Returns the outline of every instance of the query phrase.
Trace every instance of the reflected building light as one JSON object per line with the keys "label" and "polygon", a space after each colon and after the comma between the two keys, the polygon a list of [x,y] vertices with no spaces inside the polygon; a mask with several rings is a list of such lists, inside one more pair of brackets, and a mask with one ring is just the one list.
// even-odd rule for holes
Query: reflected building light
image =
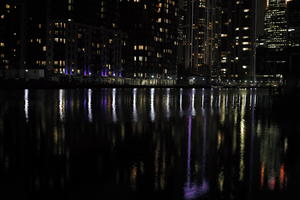
{"label": "reflected building light", "polygon": [[219,188],[222,193],[224,189],[224,181],[225,177],[224,179],[224,173],[223,168],[222,170],[219,174],[218,178]]}
{"label": "reflected building light", "polygon": [[137,182],[137,175],[138,169],[135,163],[130,170],[130,183],[132,190],[136,191],[134,190],[136,190]]}
{"label": "reflected building light", "polygon": [[268,185],[269,189],[273,191],[274,189],[275,191],[276,179],[273,174],[272,177],[271,175],[268,181]]}
{"label": "reflected building light", "polygon": [[158,190],[159,188],[159,168],[160,168],[159,164],[159,160],[161,151],[160,145],[160,141],[158,138],[157,143],[155,149],[154,162],[155,172],[154,170],[155,175],[154,178],[155,178],[154,182],[155,190]]}
{"label": "reflected building light", "polygon": [[[187,154],[187,169],[186,171],[187,175],[187,180],[184,186],[184,198],[187,200],[199,198],[201,196],[205,194],[209,191],[209,187],[208,182],[204,179],[205,173],[204,168],[205,170],[206,155],[205,157],[206,149],[206,144],[205,146],[206,139],[205,135],[206,133],[206,129],[204,125],[204,137],[203,142],[204,140],[203,151],[203,169],[202,180],[201,184],[196,183],[198,182],[193,182],[191,177],[192,175],[191,160],[192,140],[192,115],[189,115],[188,122],[188,135]],[[204,109],[201,111],[204,112]]]}
{"label": "reflected building light", "polygon": [[182,102],[183,94],[183,90],[184,89],[180,88],[180,116],[184,115],[183,114]]}
{"label": "reflected building light", "polygon": [[232,95],[232,108],[234,108],[235,104],[235,95]]}
{"label": "reflected building light", "polygon": [[226,104],[226,108],[228,111],[229,99],[228,101],[229,97],[229,94],[227,92],[225,100]]}
{"label": "reflected building light", "polygon": [[245,155],[245,143],[246,135],[245,118],[246,100],[246,95],[244,94],[243,93],[242,98],[241,116],[240,127],[240,170],[239,179],[240,181],[243,180],[244,177],[245,163],[244,159]]}
{"label": "reflected building light", "polygon": [[221,94],[219,92],[218,99],[218,107],[220,110],[221,106]]}
{"label": "reflected building light", "polygon": [[136,103],[137,99],[137,90],[135,87],[133,90],[133,106],[132,104],[133,108],[133,121],[136,122],[138,121],[137,108],[137,101]]}
{"label": "reflected building light", "polygon": [[220,121],[223,126],[225,122],[226,109],[225,106],[226,108],[226,98],[224,94],[222,95],[221,104],[221,116]]}
{"label": "reflected building light", "polygon": [[114,124],[116,121],[117,123],[118,118],[117,120],[116,105],[116,88],[113,88],[112,91],[112,116]]}
{"label": "reflected building light", "polygon": [[257,98],[256,90],[255,88],[254,92],[253,96],[254,95],[253,99],[254,103],[253,101],[254,108],[256,108]]}
{"label": "reflected building light", "polygon": [[165,104],[166,108],[166,118],[168,118],[169,120],[170,116],[170,88],[167,88],[166,92],[167,90],[166,99],[166,106]]}
{"label": "reflected building light", "polygon": [[193,88],[191,92],[192,92],[191,99],[191,114],[192,116],[196,116],[195,103],[195,88]]}
{"label": "reflected building light", "polygon": [[235,153],[237,148],[237,129],[236,124],[234,128],[233,127],[232,136],[232,144],[233,142],[232,147],[232,152]]}
{"label": "reflected building light", "polygon": [[59,92],[59,113],[60,119],[62,122],[65,118],[65,91],[62,89],[60,89]]}
{"label": "reflected building light", "polygon": [[238,113],[239,115],[238,109],[239,111],[239,106],[235,106],[234,109],[234,122],[235,128],[236,126],[238,122],[237,123],[238,117]]}
{"label": "reflected building light", "polygon": [[53,148],[54,154],[58,155],[62,155],[66,152],[64,152],[65,134],[65,130],[63,125],[62,129],[60,129],[60,132],[57,127],[54,127],[53,136],[54,150]]}
{"label": "reflected building light", "polygon": [[107,111],[108,99],[107,97],[108,97],[106,93],[101,97],[102,101],[102,108],[106,114]]}
{"label": "reflected building light", "polygon": [[151,88],[150,93],[150,118],[152,122],[155,120],[155,110],[154,106],[155,102],[154,96],[155,98],[155,88]]}
{"label": "reflected building light", "polygon": [[214,98],[213,93],[211,93],[210,98],[210,105],[212,111],[213,109],[213,104]]}
{"label": "reflected building light", "polygon": [[264,185],[265,172],[265,168],[264,163],[262,163],[260,171],[260,186],[262,190]]}
{"label": "reflected building light", "polygon": [[280,167],[280,173],[279,177],[280,183],[280,188],[281,190],[285,189],[286,181],[285,169],[285,165],[283,163]]}
{"label": "reflected building light", "polygon": [[92,122],[93,121],[92,108],[92,89],[88,89],[88,118],[89,122]]}
{"label": "reflected building light", "polygon": [[24,107],[25,117],[27,124],[29,121],[29,91],[30,90],[26,89],[24,91]]}
{"label": "reflected building light", "polygon": [[288,138],[285,138],[284,141],[284,153],[286,153],[288,149]]}
{"label": "reflected building light", "polygon": [[203,109],[204,108],[205,100],[205,94],[204,96],[205,91],[203,87],[202,89],[201,100],[201,108]]}
{"label": "reflected building light", "polygon": [[165,189],[166,185],[166,151],[164,150],[166,150],[163,146],[162,151],[162,160],[161,164],[162,164],[161,170],[160,181],[160,189],[163,190]]}

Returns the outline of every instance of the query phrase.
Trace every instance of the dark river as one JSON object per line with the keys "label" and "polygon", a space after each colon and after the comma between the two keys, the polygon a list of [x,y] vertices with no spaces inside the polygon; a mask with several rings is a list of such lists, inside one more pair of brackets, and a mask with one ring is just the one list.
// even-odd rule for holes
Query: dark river
{"label": "dark river", "polygon": [[201,199],[231,199],[235,200],[246,199],[292,199],[291,194],[298,194],[299,169],[300,169],[298,148],[300,144],[299,137],[300,129],[296,118],[288,117],[273,110],[273,91],[258,89],[239,90],[231,89],[91,89],[49,90],[0,90],[0,199],[52,199],[80,199],[84,200],[101,199],[152,199],[178,200]]}

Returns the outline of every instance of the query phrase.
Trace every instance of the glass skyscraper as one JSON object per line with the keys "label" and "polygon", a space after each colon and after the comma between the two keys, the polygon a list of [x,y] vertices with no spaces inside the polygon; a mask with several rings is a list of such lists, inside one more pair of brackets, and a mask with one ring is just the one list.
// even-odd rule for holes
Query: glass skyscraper
{"label": "glass skyscraper", "polygon": [[276,51],[283,51],[288,45],[288,36],[287,17],[287,13],[286,0],[268,0],[267,4],[267,8],[265,16],[265,29],[266,39],[265,43],[266,47],[270,49],[274,49]]}

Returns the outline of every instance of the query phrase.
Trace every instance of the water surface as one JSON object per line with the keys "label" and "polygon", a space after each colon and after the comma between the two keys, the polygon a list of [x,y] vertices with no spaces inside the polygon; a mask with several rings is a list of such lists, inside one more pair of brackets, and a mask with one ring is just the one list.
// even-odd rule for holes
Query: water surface
{"label": "water surface", "polygon": [[23,199],[164,199],[168,200],[199,199],[251,199],[261,197],[270,198],[289,199],[291,194],[296,194],[300,166],[297,151],[299,127],[296,122],[278,114],[272,108],[274,98],[271,91],[250,89],[246,90],[226,89],[140,89],[98,89],[48,90],[28,90],[0,91],[0,171],[1,195],[9,195],[11,200],[16,197]]}

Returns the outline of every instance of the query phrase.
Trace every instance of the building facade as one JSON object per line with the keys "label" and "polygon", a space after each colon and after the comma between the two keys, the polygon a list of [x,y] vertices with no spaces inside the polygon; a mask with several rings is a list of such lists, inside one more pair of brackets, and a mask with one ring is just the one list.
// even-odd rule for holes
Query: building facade
{"label": "building facade", "polygon": [[24,2],[20,0],[16,1],[6,0],[0,1],[0,69],[2,76],[5,71],[15,69],[22,69],[24,64],[24,29],[25,31],[24,19],[25,11]]}
{"label": "building facade", "polygon": [[153,1],[141,0],[132,0],[128,1],[120,1],[120,23],[119,23],[121,31],[127,35],[123,49],[123,53],[122,64],[127,76],[132,77],[158,77],[170,77],[176,75],[177,53],[177,34],[178,16],[177,1],[173,0],[157,0]]}
{"label": "building facade", "polygon": [[[12,69],[31,70],[45,70],[46,75],[53,75],[57,74],[79,76],[120,76],[122,71],[121,60],[121,48],[123,44],[123,35],[118,29],[119,14],[118,10],[119,1],[103,0],[98,1],[94,0],[88,0],[84,1],[78,0],[48,0],[42,1],[38,0],[14,1],[11,5],[9,0],[1,2],[1,18],[0,27],[12,27],[2,32],[1,38],[10,42],[1,42],[1,46],[5,46],[14,51],[15,58],[8,58],[9,54],[6,52],[0,54],[3,58],[3,63],[7,63],[2,68],[9,69],[12,64]],[[13,42],[18,45],[20,50],[13,46]],[[10,62],[19,62],[18,67]],[[17,39],[12,39],[11,34]]]}
{"label": "building facade", "polygon": [[264,65],[268,72],[268,74],[274,74],[272,75],[281,74],[286,74],[287,70],[288,60],[288,49],[290,45],[290,42],[288,38],[288,33],[287,8],[287,0],[268,0],[266,6],[265,16],[264,21],[264,33],[265,38],[264,42],[265,58]]}
{"label": "building facade", "polygon": [[283,51],[288,45],[288,34],[287,13],[287,9],[286,0],[268,0],[267,5],[265,16],[265,29],[266,39],[265,44],[266,48],[270,49],[274,49],[276,51]]}
{"label": "building facade", "polygon": [[219,45],[220,23],[221,18],[220,17],[221,12],[219,0],[194,0],[190,1],[186,0],[183,0],[182,5],[182,9],[184,24],[181,28],[183,33],[183,43],[185,47],[184,52],[184,61],[185,59],[184,67],[190,75],[210,76],[215,67],[219,65]]}

